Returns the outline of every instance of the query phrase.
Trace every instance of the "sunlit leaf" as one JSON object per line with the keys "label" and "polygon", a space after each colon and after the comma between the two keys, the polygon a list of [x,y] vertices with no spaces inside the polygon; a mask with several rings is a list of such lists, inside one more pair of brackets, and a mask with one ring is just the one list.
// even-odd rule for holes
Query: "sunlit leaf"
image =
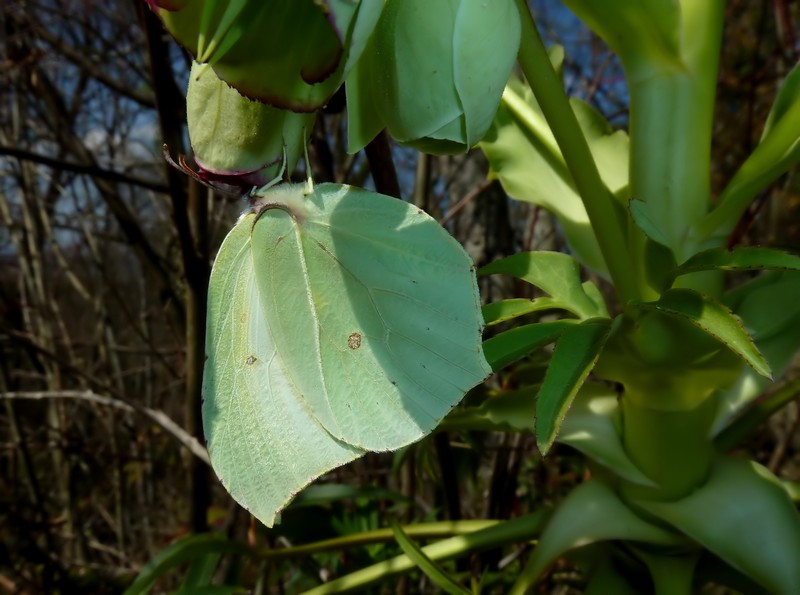
{"label": "sunlit leaf", "polygon": [[[491,169],[490,176],[499,179],[507,193],[513,198],[542,206],[557,217],[563,229],[572,252],[585,264],[597,272],[606,273],[606,268],[595,235],[589,223],[588,216],[556,142],[532,93],[520,80],[513,78],[509,82],[492,126],[480,144],[490,163]],[[629,198],[628,171],[628,136],[622,131],[614,131],[596,110],[577,100],[570,101],[604,182],[615,195],[622,199]],[[564,51],[557,46],[549,51],[555,69],[560,70]]]}
{"label": "sunlit leaf", "polygon": [[488,264],[479,270],[479,275],[504,274],[519,278],[537,287],[549,295],[557,307],[564,309],[583,319],[608,315],[604,305],[596,303],[594,299],[587,294],[580,279],[580,268],[577,262],[570,256],[562,253],[545,251],[521,252]]}

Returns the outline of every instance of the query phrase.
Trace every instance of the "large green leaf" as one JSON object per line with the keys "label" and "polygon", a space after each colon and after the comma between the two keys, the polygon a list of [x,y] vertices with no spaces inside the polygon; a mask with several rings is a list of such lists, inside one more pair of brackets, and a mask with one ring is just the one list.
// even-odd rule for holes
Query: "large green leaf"
{"label": "large green leaf", "polygon": [[203,412],[204,428],[213,467],[235,499],[268,526],[293,495],[319,475],[370,451],[398,449],[428,434],[469,389],[484,379],[491,371],[481,351],[482,322],[473,265],[461,246],[424,212],[397,199],[346,186],[323,184],[310,193],[295,185],[275,187],[259,198],[259,214],[244,215],[223,243],[213,269],[210,283]]}
{"label": "large green leaf", "polygon": [[539,251],[535,252],[521,252],[493,262],[479,269],[479,275],[504,274],[519,278],[535,286],[548,294],[552,299],[550,307],[557,307],[567,310],[579,318],[584,319],[609,315],[603,303],[599,304],[588,295],[580,279],[580,268],[577,262],[569,255],[557,252]]}
{"label": "large green leaf", "polygon": [[658,301],[632,304],[633,308],[658,312],[683,319],[701,329],[725,345],[744,360],[757,372],[766,377],[770,377],[770,368],[768,363],[755,345],[738,318],[721,303],[692,290],[686,289],[672,289],[665,292]]}
{"label": "large green leaf", "polygon": [[673,502],[637,501],[636,504],[648,512],[668,522],[734,567],[757,580],[772,593],[779,595],[794,595],[800,585],[800,566],[797,562],[797,555],[800,550],[800,516],[780,482],[768,470],[754,462],[721,458],[716,464],[708,481],[684,499]]}
{"label": "large green leaf", "polygon": [[649,523],[630,510],[620,499],[614,490],[596,479],[592,479],[574,489],[559,506],[548,523],[531,558],[512,589],[509,595],[523,595],[532,586],[547,567],[569,550],[598,541],[617,540],[630,540],[665,545],[676,545],[683,541],[681,536]]}
{"label": "large green leaf", "polygon": [[597,360],[610,330],[611,324],[610,319],[592,319],[564,330],[556,343],[552,358],[543,382],[537,396],[535,425],[537,444],[542,454],[546,453],[552,445],[561,424],[572,401]]}

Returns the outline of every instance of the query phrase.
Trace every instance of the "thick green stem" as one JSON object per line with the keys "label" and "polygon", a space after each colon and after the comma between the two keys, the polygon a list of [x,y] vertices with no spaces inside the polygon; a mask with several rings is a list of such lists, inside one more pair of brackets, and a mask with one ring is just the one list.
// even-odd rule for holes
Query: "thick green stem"
{"label": "thick green stem", "polygon": [[648,399],[637,399],[635,395],[624,394],[621,401],[623,425],[623,442],[628,455],[644,473],[658,484],[659,488],[650,488],[623,481],[621,492],[625,497],[633,499],[676,500],[685,496],[704,483],[708,476],[715,450],[708,434],[716,411],[716,400],[706,399],[693,409],[669,410],[654,408]]}
{"label": "thick green stem", "polygon": [[[682,31],[680,53],[675,60],[657,60],[635,55],[622,56],[629,84],[630,103],[631,188],[633,197],[645,201],[654,220],[658,222],[679,263],[692,254],[696,248],[688,241],[693,227],[707,212],[710,202],[710,160],[714,102],[722,31],[724,0],[709,0],[702,2],[682,2]],[[639,255],[643,253],[639,240],[635,240],[630,252]]]}
{"label": "thick green stem", "polygon": [[523,73],[541,108],[557,142],[583,202],[600,246],[604,259],[617,290],[620,300],[624,303],[632,299],[642,299],[646,297],[642,292],[643,283],[633,275],[625,239],[627,234],[624,217],[620,216],[621,209],[614,203],[615,199],[601,179],[589,147],[563,89],[562,83],[553,68],[525,0],[517,0],[522,23],[522,39],[518,57]]}
{"label": "thick green stem", "polygon": [[660,553],[638,549],[637,554],[646,562],[651,574],[655,589],[655,595],[690,595],[693,591],[694,574],[699,554],[674,554]]}

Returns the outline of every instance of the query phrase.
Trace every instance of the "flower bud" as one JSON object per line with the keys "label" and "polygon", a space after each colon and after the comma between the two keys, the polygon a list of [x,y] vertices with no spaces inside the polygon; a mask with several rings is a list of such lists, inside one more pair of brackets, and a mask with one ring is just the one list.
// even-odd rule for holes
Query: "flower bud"
{"label": "flower bud", "polygon": [[190,141],[199,167],[198,176],[204,180],[246,187],[263,185],[279,174],[285,155],[287,171],[292,171],[303,151],[304,144],[313,126],[315,115],[294,112],[276,108],[248,99],[219,79],[210,65],[194,63],[191,71],[187,96],[187,116]]}
{"label": "flower bud", "polygon": [[146,0],[162,20],[169,32],[202,63],[210,64],[220,78],[246,96],[280,108],[309,112],[323,106],[341,84],[349,69],[359,57],[383,9],[383,1],[373,0]]}
{"label": "flower bud", "polygon": [[357,134],[351,134],[350,151],[358,150],[385,126],[391,136],[402,143],[427,152],[442,154],[466,151],[478,142],[486,132],[494,116],[517,55],[520,39],[520,16],[514,0],[388,0],[374,34],[348,86],[349,116]]}

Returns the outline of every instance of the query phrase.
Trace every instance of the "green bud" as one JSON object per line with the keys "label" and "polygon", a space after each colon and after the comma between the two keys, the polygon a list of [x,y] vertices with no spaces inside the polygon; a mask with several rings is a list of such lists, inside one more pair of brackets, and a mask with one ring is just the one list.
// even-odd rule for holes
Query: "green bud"
{"label": "green bud", "polygon": [[287,171],[292,171],[303,151],[303,146],[313,126],[315,115],[293,112],[276,108],[248,99],[219,79],[210,65],[194,63],[191,71],[187,96],[187,116],[190,141],[199,167],[198,176],[202,179],[246,187],[263,185],[278,175],[285,155]]}
{"label": "green bud", "polygon": [[309,112],[322,107],[342,83],[348,71],[358,59],[383,9],[383,1],[368,0],[147,0],[172,35],[193,54],[198,62],[210,64],[220,78],[246,96],[280,108]]}
{"label": "green bud", "polygon": [[399,142],[428,152],[441,154],[467,151],[480,140],[490,126],[517,55],[520,39],[520,17],[515,2],[510,0],[388,0],[374,34],[352,78],[348,80],[348,114],[356,134],[350,133],[350,151],[356,151],[368,142],[383,126]]}

